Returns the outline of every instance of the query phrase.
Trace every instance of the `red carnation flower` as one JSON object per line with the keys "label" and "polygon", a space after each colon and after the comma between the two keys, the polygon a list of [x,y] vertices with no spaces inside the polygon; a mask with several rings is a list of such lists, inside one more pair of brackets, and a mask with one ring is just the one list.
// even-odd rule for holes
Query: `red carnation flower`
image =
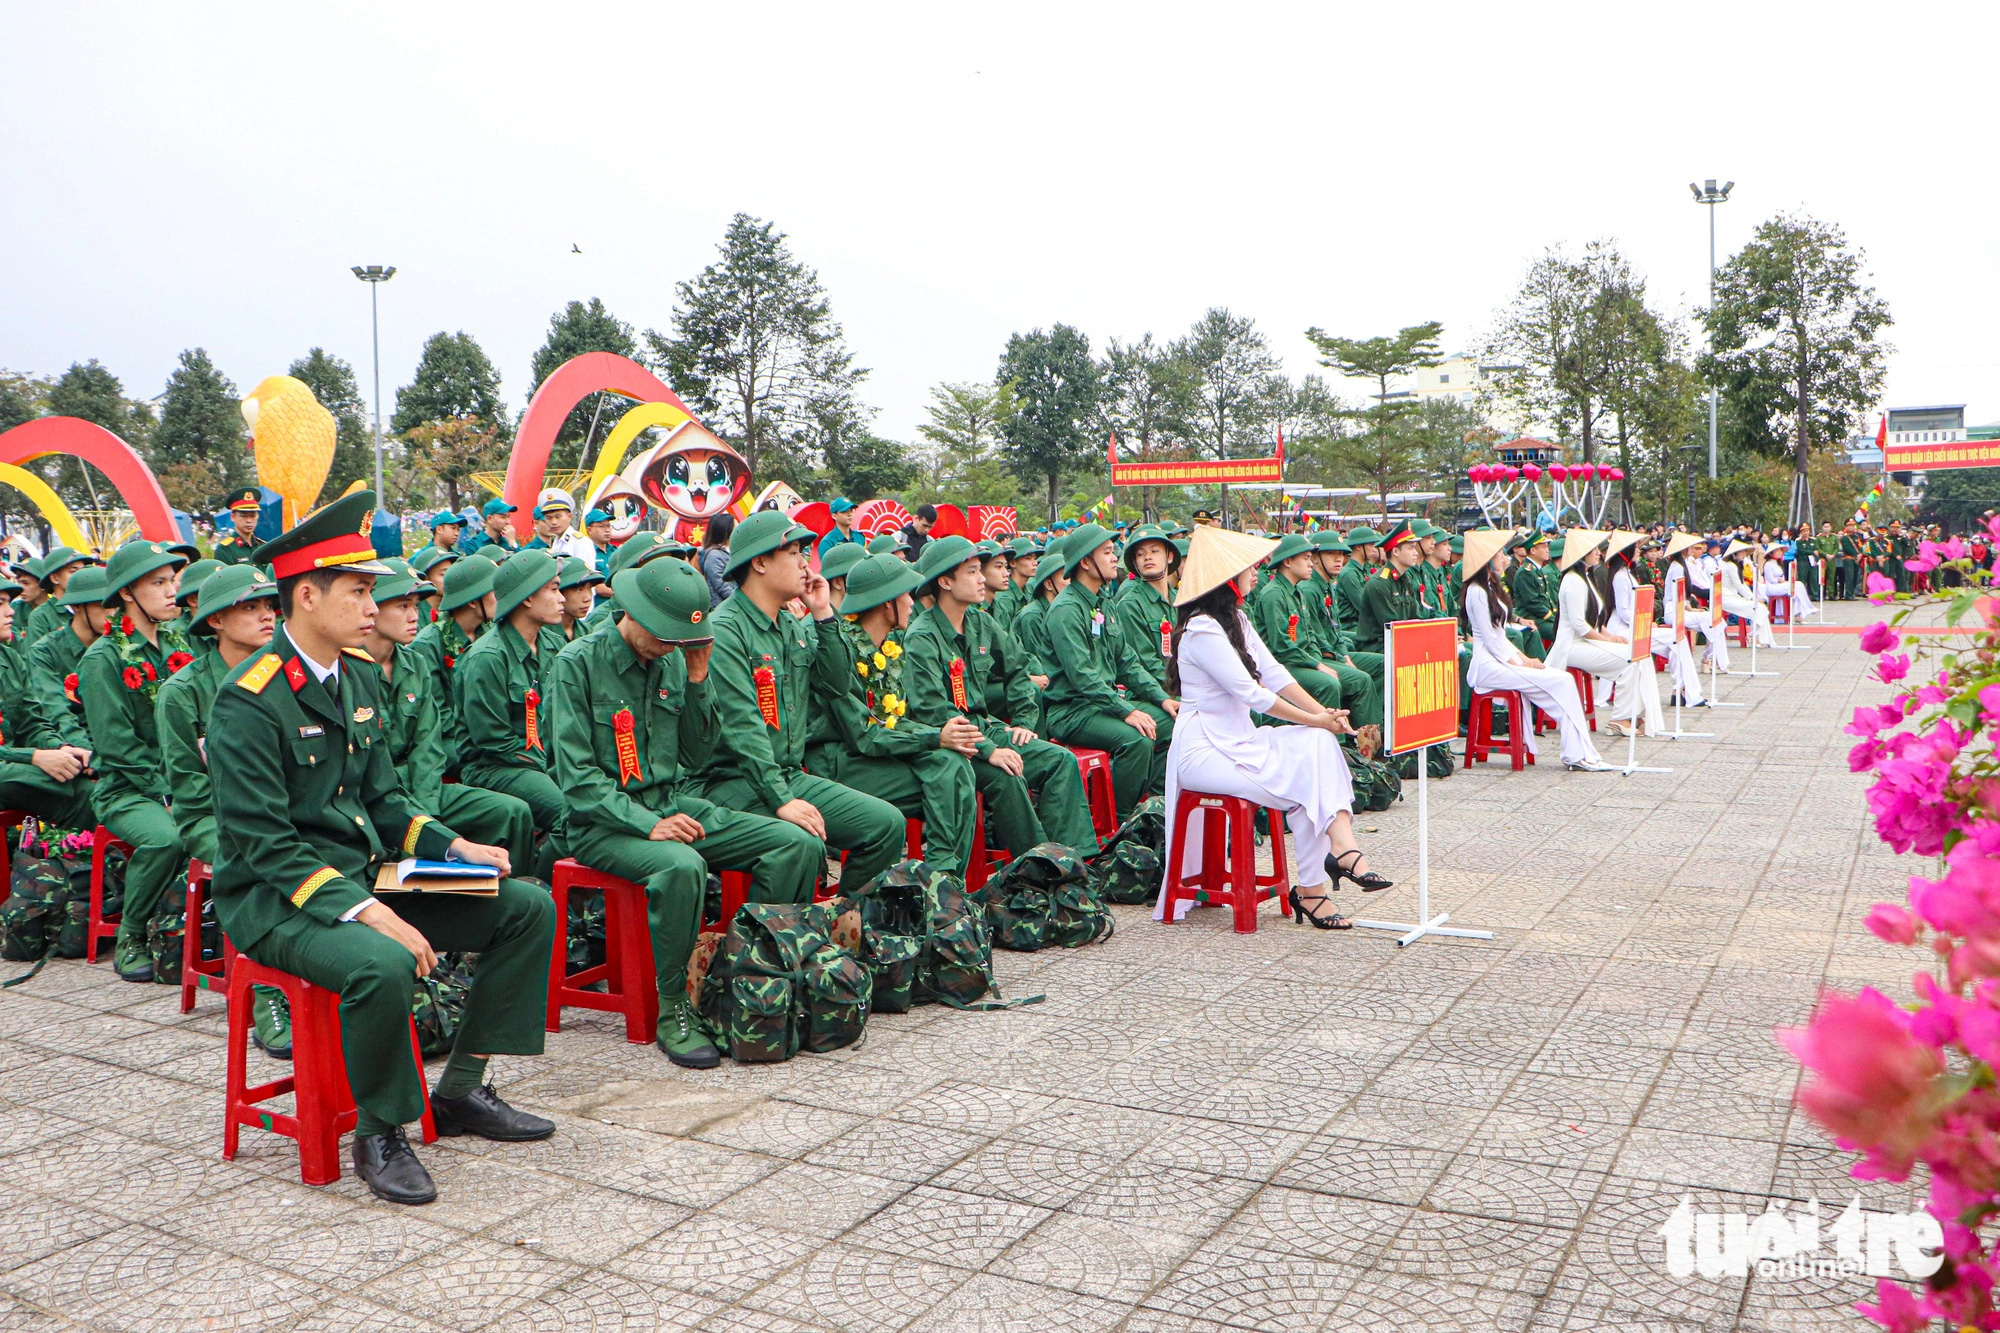
{"label": "red carnation flower", "polygon": [[78,673],[70,673],[64,679],[64,686],[66,697],[72,702],[79,701],[77,692],[80,684]]}
{"label": "red carnation flower", "polygon": [[455,667],[455,657],[447,653],[443,659],[445,667],[448,669]]}
{"label": "red carnation flower", "polygon": [[129,635],[135,632],[136,626],[132,619],[128,616],[121,616],[120,621],[120,628],[122,633]]}
{"label": "red carnation flower", "polygon": [[149,662],[143,662],[141,665],[146,681],[151,682],[157,680],[157,674],[153,665]]}
{"label": "red carnation flower", "polygon": [[135,690],[142,688],[144,679],[137,667],[128,666],[121,672],[124,683],[128,689]]}
{"label": "red carnation flower", "polygon": [[176,652],[169,655],[166,665],[170,674],[177,672],[194,660],[192,654],[184,652]]}

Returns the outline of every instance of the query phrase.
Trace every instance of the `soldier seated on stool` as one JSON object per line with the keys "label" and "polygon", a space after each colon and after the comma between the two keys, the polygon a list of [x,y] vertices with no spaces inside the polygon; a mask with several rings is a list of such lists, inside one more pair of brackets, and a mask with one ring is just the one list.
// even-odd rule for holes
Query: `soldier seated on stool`
{"label": "soldier seated on stool", "polygon": [[88,565],[71,578],[60,601],[71,618],[66,626],[38,640],[28,652],[30,686],[38,719],[56,734],[60,743],[88,752],[90,742],[78,688],[77,666],[84,652],[107,630],[111,612],[105,607],[105,569]]}
{"label": "soldier seated on stool", "polygon": [[[213,799],[205,745],[210,708],[224,678],[244,661],[265,651],[274,630],[277,610],[277,587],[262,569],[247,563],[215,568],[199,588],[190,627],[204,646],[194,661],[161,685],[155,707],[162,765],[173,802],[170,812],[189,855],[213,867],[218,855]],[[253,1041],[271,1057],[290,1060],[292,1043],[288,1004],[280,989],[258,986],[253,995]]]}
{"label": "soldier seated on stool", "polygon": [[16,609],[15,644],[24,655],[43,637],[64,627],[69,618],[69,612],[60,602],[68,582],[77,570],[96,563],[95,558],[87,553],[78,553],[65,546],[50,551],[38,564],[39,583],[45,594],[30,612],[24,607]]}
{"label": "soldier seated on stool", "polygon": [[231,761],[211,771],[219,847],[211,889],[222,928],[247,957],[339,994],[341,1039],[347,1075],[359,1113],[353,1150],[355,1171],[377,1197],[406,1205],[430,1202],[437,1192],[401,1128],[422,1115],[422,1070],[411,1048],[409,1023],[416,981],[436,966],[436,949],[474,951],[481,955],[457,1040],[431,1101],[439,1132],[508,1141],[547,1138],[554,1124],[511,1108],[482,1082],[490,1055],[541,1053],[554,912],[548,892],[529,882],[502,877],[492,897],[450,893],[371,896],[378,869],[402,857],[453,858],[510,871],[505,850],[470,842],[406,803],[383,730],[380,675],[359,648],[375,618],[372,583],[391,569],[377,562],[363,532],[376,504],[373,492],[360,491],[332,503],[255,552],[276,578],[285,623],[269,647],[228,674],[212,709],[209,731],[229,738]]}
{"label": "soldier seated on stool", "polygon": [[711,1069],[720,1056],[701,1026],[688,995],[688,963],[699,925],[709,870],[749,871],[751,902],[808,902],[825,860],[821,840],[790,822],[718,807],[702,798],[692,775],[711,755],[721,732],[710,683],[709,591],[703,575],[685,561],[659,559],[613,576],[623,618],[572,643],[556,660],[555,775],[570,802],[570,834],[577,858],[594,868],[644,885],[659,993],[658,1047],[678,1066]]}
{"label": "soldier seated on stool", "polygon": [[[91,759],[86,737],[68,741],[59,729],[67,711],[45,717],[35,695],[27,655],[15,640],[13,624],[20,610],[14,601],[0,601],[0,808],[25,810],[50,827],[68,830],[90,827],[94,821],[90,800],[90,781],[83,774]],[[0,581],[0,594],[17,587],[12,580]]]}
{"label": "soldier seated on stool", "polygon": [[543,549],[524,549],[506,557],[494,575],[494,624],[458,662],[453,681],[454,699],[467,747],[463,755],[462,781],[525,800],[533,814],[537,834],[546,839],[534,867],[535,876],[547,881],[555,861],[568,855],[566,803],[549,770],[547,699],[552,689],[554,660],[566,644],[557,628],[564,604],[558,582],[558,558]]}

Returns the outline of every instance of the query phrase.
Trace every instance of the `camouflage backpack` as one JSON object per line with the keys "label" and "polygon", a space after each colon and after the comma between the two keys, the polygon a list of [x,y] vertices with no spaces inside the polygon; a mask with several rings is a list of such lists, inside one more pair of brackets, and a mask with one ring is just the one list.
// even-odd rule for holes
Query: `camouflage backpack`
{"label": "camouflage backpack", "polygon": [[[1435,744],[1425,748],[1424,753],[1428,776],[1433,779],[1449,778],[1456,770],[1456,758],[1448,745]],[[1403,781],[1414,781],[1417,775],[1417,759],[1415,751],[1409,751],[1395,757],[1390,761],[1394,771]]]}
{"label": "camouflage backpack", "polygon": [[[33,961],[33,970],[0,984],[10,987],[34,977],[52,956],[81,956],[88,913],[88,898],[77,899],[69,880],[58,862],[16,854],[13,858],[9,898],[0,907],[0,958],[12,961]],[[62,955],[65,941],[75,944],[74,954]]]}
{"label": "camouflage backpack", "polygon": [[1089,861],[1089,882],[1106,903],[1129,905],[1150,903],[1156,896],[1162,883],[1166,827],[1165,804],[1163,798],[1153,797],[1143,801],[1117,830],[1103,841],[1099,854]]}
{"label": "camouflage backpack", "polygon": [[1036,951],[1049,946],[1078,947],[1109,938],[1114,928],[1113,916],[1090,882],[1088,868],[1068,846],[1044,842],[1009,862],[989,880],[976,897],[986,911],[996,946],[1015,951]]}
{"label": "camouflage backpack", "polygon": [[413,1000],[412,1013],[416,1023],[421,1054],[427,1058],[450,1053],[464,1015],[478,955],[470,953],[446,953],[439,956],[438,964],[427,977],[419,978]]}
{"label": "camouflage backpack", "polygon": [[1395,770],[1378,758],[1366,758],[1355,748],[1343,748],[1343,755],[1348,765],[1352,784],[1355,813],[1383,811],[1399,799],[1402,793],[1402,779]]}
{"label": "camouflage backpack", "polygon": [[699,1007],[702,1019],[738,1062],[775,1062],[789,1059],[801,1049],[824,1053],[853,1044],[862,1034],[872,997],[870,970],[855,955],[832,943],[833,915],[824,904],[745,904],[738,910],[703,979]]}
{"label": "camouflage backpack", "polygon": [[1006,1007],[984,999],[994,988],[992,968],[992,938],[983,912],[965,893],[961,879],[920,860],[906,860],[891,866],[866,884],[845,894],[845,900],[860,914],[859,953],[873,976],[873,1009],[882,1012],[907,1012],[913,1005],[936,1002],[960,1009]]}

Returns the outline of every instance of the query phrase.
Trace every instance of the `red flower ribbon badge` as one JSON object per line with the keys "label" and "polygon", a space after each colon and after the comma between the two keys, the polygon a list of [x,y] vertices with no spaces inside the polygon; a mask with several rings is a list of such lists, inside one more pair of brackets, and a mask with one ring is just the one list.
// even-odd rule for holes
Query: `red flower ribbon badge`
{"label": "red flower ribbon badge", "polygon": [[1172,626],[1169,620],[1163,619],[1159,626],[1160,640],[1160,653],[1163,658],[1172,658]]}
{"label": "red flower ribbon badge", "polygon": [[774,729],[780,726],[774,671],[769,667],[759,667],[752,673],[758,707],[766,725]]}
{"label": "red flower ribbon badge", "polygon": [[952,700],[955,707],[961,710],[968,710],[968,705],[965,687],[965,664],[962,658],[953,658],[949,668],[949,672]]}
{"label": "red flower ribbon badge", "polygon": [[141,690],[146,680],[137,667],[126,666],[121,673],[123,682],[128,690]]}
{"label": "red flower ribbon badge", "polygon": [[193,654],[185,652],[175,652],[168,656],[166,663],[169,674],[176,673],[194,660]]}
{"label": "red flower ribbon badge", "polygon": [[141,666],[143,670],[146,682],[152,682],[157,680],[157,673],[151,662],[142,662]]}
{"label": "red flower ribbon badge", "polygon": [[79,676],[73,672],[65,676],[63,683],[66,698],[71,703],[80,703],[78,691],[80,683]]}
{"label": "red flower ribbon badge", "polygon": [[540,700],[539,692],[532,688],[527,691],[524,699],[526,712],[525,729],[525,749],[538,750],[542,748],[538,725],[538,707]]}
{"label": "red flower ribbon badge", "polygon": [[628,781],[639,781],[642,777],[635,736],[635,719],[629,708],[622,708],[611,718],[619,766],[619,780],[621,785]]}
{"label": "red flower ribbon badge", "polygon": [[1289,616],[1287,624],[1287,633],[1289,641],[1296,643],[1298,639],[1298,626],[1300,617],[1295,613]]}

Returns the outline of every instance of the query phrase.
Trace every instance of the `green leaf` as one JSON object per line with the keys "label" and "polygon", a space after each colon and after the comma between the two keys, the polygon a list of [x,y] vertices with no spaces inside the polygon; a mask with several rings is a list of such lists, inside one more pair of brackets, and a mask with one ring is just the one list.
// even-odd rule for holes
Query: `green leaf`
{"label": "green leaf", "polygon": [[1946,613],[1946,625],[1955,627],[1965,614],[1971,610],[1977,598],[1977,593],[1967,591],[1954,597]]}

